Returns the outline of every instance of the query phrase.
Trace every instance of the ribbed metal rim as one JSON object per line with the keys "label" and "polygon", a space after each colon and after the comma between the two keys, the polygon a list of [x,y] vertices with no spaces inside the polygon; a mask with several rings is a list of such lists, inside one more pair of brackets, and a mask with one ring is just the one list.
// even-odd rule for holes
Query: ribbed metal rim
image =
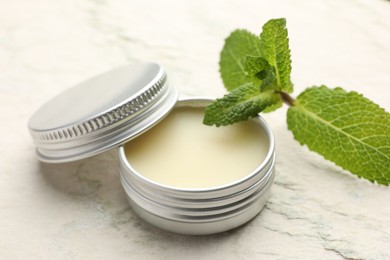
{"label": "ribbed metal rim", "polygon": [[[206,223],[225,220],[233,217],[239,214],[243,214],[247,210],[260,199],[264,198],[264,196],[267,196],[275,175],[273,168],[269,173],[267,180],[261,188],[257,189],[255,193],[235,203],[227,204],[220,207],[199,209],[190,208],[168,207],[170,206],[159,204],[159,201],[151,201],[141,194],[137,193],[128,186],[122,182],[128,197],[134,203],[143,210],[147,211],[149,213],[162,218],[175,221],[187,223]],[[203,203],[203,207],[207,205],[207,203]]]}
{"label": "ribbed metal rim", "polygon": [[254,200],[260,192],[270,181],[273,176],[274,168],[274,163],[272,166],[261,180],[244,190],[233,193],[227,193],[226,195],[216,199],[212,198],[199,200],[196,199],[184,201],[178,198],[166,200],[163,193],[157,194],[153,196],[141,189],[137,189],[137,187],[128,182],[122,174],[121,176],[121,182],[127,193],[130,197],[138,201],[138,204],[143,205],[154,205],[152,206],[157,212],[166,211],[164,212],[193,216],[203,216],[224,213],[228,212],[247,204]]}
{"label": "ribbed metal rim", "polygon": [[93,117],[80,122],[78,122],[73,125],[45,131],[40,131],[30,128],[31,134],[37,145],[52,144],[56,144],[62,141],[65,142],[79,138],[82,138],[105,129],[114,124],[132,117],[143,110],[147,109],[161,97],[163,93],[167,92],[168,87],[166,74],[161,69],[160,74],[156,76],[156,82],[151,82],[150,87],[146,91],[141,93],[137,96],[123,104],[119,104],[111,109]]}
{"label": "ribbed metal rim", "polygon": [[254,183],[248,183],[248,185],[242,189],[226,190],[218,197],[209,197],[209,193],[203,194],[201,199],[199,196],[192,196],[183,193],[175,194],[177,196],[172,196],[172,194],[167,194],[160,190],[153,189],[146,186],[139,182],[135,182],[131,179],[129,179],[129,174],[123,165],[120,165],[120,172],[123,184],[127,186],[135,192],[141,194],[151,201],[157,201],[161,204],[168,206],[177,207],[194,208],[192,209],[206,208],[205,203],[207,204],[207,208],[218,207],[225,205],[228,203],[234,203],[249,196],[254,193],[259,189],[260,189],[266,184],[270,177],[270,171],[273,171],[275,160],[273,158],[269,167],[264,175],[259,173],[260,179]]}

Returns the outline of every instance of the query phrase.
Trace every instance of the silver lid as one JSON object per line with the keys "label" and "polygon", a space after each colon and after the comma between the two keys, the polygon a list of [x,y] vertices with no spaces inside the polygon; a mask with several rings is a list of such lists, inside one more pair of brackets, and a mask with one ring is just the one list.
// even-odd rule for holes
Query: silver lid
{"label": "silver lid", "polygon": [[168,84],[166,74],[158,64],[150,63],[139,63],[132,65],[121,67],[102,74],[81,83],[57,96],[45,104],[34,113],[28,123],[30,133],[37,147],[37,155],[39,160],[47,162],[67,162],[86,158],[103,152],[137,136],[156,124],[172,109],[177,99],[177,91]]}

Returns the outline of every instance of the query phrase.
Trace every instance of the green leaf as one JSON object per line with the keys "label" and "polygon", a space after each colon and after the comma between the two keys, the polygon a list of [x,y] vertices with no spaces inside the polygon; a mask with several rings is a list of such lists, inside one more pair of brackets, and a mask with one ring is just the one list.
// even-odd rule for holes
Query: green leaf
{"label": "green leaf", "polygon": [[259,37],[245,30],[234,30],[230,35],[225,41],[224,46],[220,55],[220,62],[219,62],[221,78],[222,78],[225,88],[230,91],[236,88],[249,81],[246,73],[244,69],[245,60],[247,55],[260,56],[260,42]]}
{"label": "green leaf", "polygon": [[222,125],[227,125],[246,120],[249,118],[257,116],[263,109],[280,101],[280,95],[275,93],[272,91],[260,92],[259,87],[251,83],[247,83],[227,94],[222,98],[216,100],[205,108],[205,115],[203,123],[207,125],[215,125],[218,127]]}
{"label": "green leaf", "polygon": [[277,82],[278,87],[279,85],[279,91],[284,91],[290,93],[293,91],[293,85],[290,80],[291,68],[291,64],[288,34],[286,26],[286,21],[283,17],[279,19],[272,19],[267,22],[263,27],[260,36],[261,52],[261,56],[267,60],[271,66],[275,67],[275,71]]}
{"label": "green leaf", "polygon": [[270,65],[267,60],[261,57],[247,56],[245,63],[245,70],[250,78],[252,79],[252,82],[260,86],[260,91],[262,92],[268,90],[276,90],[276,78],[274,70]]}
{"label": "green leaf", "polygon": [[329,160],[358,176],[373,182],[375,181],[380,184],[388,185],[390,181],[390,114],[371,101],[356,92],[347,92],[340,88],[330,89],[324,86],[309,88],[299,95],[294,106],[290,107],[287,114],[287,118],[288,128],[293,132],[295,139],[302,144],[306,144],[310,150],[317,152]]}
{"label": "green leaf", "polygon": [[274,104],[271,105],[267,107],[261,112],[266,113],[267,113],[277,110],[277,109],[282,107],[283,106],[283,102],[281,98],[280,97],[279,101]]}

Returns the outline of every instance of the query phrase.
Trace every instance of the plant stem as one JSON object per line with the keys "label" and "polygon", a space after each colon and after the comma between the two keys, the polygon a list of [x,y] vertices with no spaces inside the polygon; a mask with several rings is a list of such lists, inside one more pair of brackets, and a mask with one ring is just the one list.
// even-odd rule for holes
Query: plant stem
{"label": "plant stem", "polygon": [[280,95],[284,103],[285,103],[289,106],[294,106],[296,100],[287,93],[283,92],[279,92]]}

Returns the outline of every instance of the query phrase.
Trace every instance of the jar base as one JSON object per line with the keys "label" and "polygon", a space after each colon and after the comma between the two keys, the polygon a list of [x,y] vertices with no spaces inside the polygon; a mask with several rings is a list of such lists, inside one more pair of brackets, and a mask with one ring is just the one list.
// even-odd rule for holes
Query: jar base
{"label": "jar base", "polygon": [[215,220],[211,220],[195,222],[188,222],[173,220],[156,215],[146,210],[133,201],[130,197],[127,197],[132,209],[141,219],[154,226],[173,233],[185,235],[209,235],[224,232],[238,227],[250,221],[260,213],[264,207],[268,199],[270,191],[274,178],[274,170],[271,177],[262,191],[263,195],[245,210],[233,215]]}

